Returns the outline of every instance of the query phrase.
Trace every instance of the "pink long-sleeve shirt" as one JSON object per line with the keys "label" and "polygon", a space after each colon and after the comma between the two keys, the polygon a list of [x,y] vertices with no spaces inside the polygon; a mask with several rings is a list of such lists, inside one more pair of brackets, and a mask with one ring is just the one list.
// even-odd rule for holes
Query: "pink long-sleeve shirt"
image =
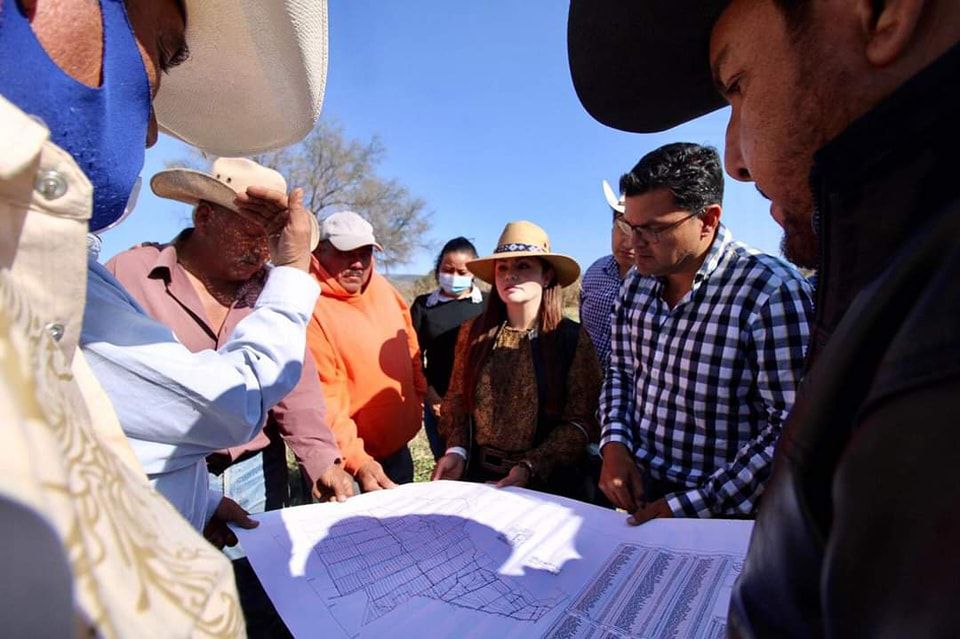
{"label": "pink long-sleeve shirt", "polygon": [[[193,352],[209,349],[218,349],[229,337],[235,326],[251,312],[266,280],[266,271],[261,271],[242,286],[219,331],[209,324],[199,296],[185,271],[178,261],[175,243],[163,245],[147,243],[119,254],[106,263],[106,267],[151,316],[172,329],[180,342]],[[267,428],[275,425],[310,480],[313,484],[325,469],[340,458],[340,452],[335,439],[327,423],[324,397],[313,358],[307,352],[300,380],[294,390],[269,412]],[[247,444],[216,452],[235,460],[246,454],[265,449],[270,441],[262,428],[255,438]]]}

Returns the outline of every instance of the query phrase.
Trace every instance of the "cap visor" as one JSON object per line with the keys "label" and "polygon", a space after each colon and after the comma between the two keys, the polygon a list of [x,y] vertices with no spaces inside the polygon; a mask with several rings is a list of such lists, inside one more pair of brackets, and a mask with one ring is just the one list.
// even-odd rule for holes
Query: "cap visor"
{"label": "cap visor", "polygon": [[366,246],[372,246],[382,253],[383,249],[371,236],[349,236],[339,235],[326,238],[338,251],[349,251]]}

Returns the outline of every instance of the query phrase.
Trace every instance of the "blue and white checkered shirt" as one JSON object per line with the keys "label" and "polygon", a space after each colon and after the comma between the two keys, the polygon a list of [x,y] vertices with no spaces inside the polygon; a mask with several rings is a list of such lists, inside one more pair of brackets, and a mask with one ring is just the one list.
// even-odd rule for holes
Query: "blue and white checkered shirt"
{"label": "blue and white checkered shirt", "polygon": [[781,260],[734,241],[722,224],[690,290],[672,310],[662,298],[664,284],[657,278],[629,272],[613,314],[611,355],[600,400],[602,443],[621,442],[634,452],[638,465],[655,480],[680,485],[685,489],[666,495],[667,503],[676,516],[705,517],[753,514],[770,472],[774,448],[794,400],[801,375],[813,311],[810,286],[800,273]]}
{"label": "blue and white checkered shirt", "polygon": [[609,255],[595,261],[587,270],[582,278],[580,298],[580,322],[590,336],[602,367],[606,367],[610,352],[611,313],[618,297],[623,280],[619,272],[619,267],[613,255]]}

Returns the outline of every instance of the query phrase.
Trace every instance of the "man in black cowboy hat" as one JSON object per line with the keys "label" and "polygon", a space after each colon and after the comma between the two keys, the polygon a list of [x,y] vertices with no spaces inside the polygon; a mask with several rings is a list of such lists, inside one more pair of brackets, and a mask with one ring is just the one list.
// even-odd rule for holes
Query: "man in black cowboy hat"
{"label": "man in black cowboy hat", "polygon": [[591,115],[611,126],[638,132],[664,129],[729,103],[732,108],[727,133],[726,170],[735,178],[754,182],[772,202],[771,213],[785,230],[784,251],[794,261],[819,267],[816,318],[806,377],[774,458],[774,475],[764,496],[744,570],[733,592],[729,627],[740,636],[948,636],[960,625],[960,552],[960,485],[954,473],[960,462],[960,435],[955,424],[960,405],[960,292],[954,280],[960,261],[960,188],[954,169],[960,133],[960,5],[954,0],[902,0],[834,2],[771,0],[606,2],[572,0],[568,35],[571,70],[581,100]]}

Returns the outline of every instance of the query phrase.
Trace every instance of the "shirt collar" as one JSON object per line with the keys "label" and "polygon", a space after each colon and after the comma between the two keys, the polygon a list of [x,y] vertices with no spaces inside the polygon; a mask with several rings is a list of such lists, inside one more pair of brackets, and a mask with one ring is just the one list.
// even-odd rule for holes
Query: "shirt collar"
{"label": "shirt collar", "polygon": [[732,235],[722,223],[718,224],[716,235],[709,249],[703,262],[695,275],[693,285],[694,290],[716,270],[720,263],[728,247],[733,241]]}
{"label": "shirt collar", "polygon": [[[192,232],[193,228],[187,228],[180,232],[173,241],[165,245],[157,245],[159,250],[147,276],[154,279],[163,279],[168,289],[176,298],[185,303],[190,302],[189,306],[199,303],[199,298],[183,267],[179,262],[177,248]],[[264,267],[237,289],[234,305],[238,307],[252,307],[265,283],[268,268]]]}
{"label": "shirt collar", "polygon": [[475,284],[471,291],[471,295],[467,298],[452,298],[442,295],[441,289],[439,287],[432,292],[428,297],[425,303],[426,308],[430,308],[448,302],[455,301],[459,299],[468,299],[471,303],[478,304],[483,302],[482,292]]}
{"label": "shirt collar", "polygon": [[162,278],[169,284],[173,278],[178,266],[177,249],[177,243],[186,237],[192,229],[186,229],[179,234],[173,241],[166,245],[161,245],[156,258],[149,272],[149,277],[154,278]]}
{"label": "shirt collar", "polygon": [[603,264],[602,271],[609,276],[616,278],[620,282],[624,281],[626,276],[620,274],[620,268],[614,255],[610,254],[606,259],[606,262]]}

